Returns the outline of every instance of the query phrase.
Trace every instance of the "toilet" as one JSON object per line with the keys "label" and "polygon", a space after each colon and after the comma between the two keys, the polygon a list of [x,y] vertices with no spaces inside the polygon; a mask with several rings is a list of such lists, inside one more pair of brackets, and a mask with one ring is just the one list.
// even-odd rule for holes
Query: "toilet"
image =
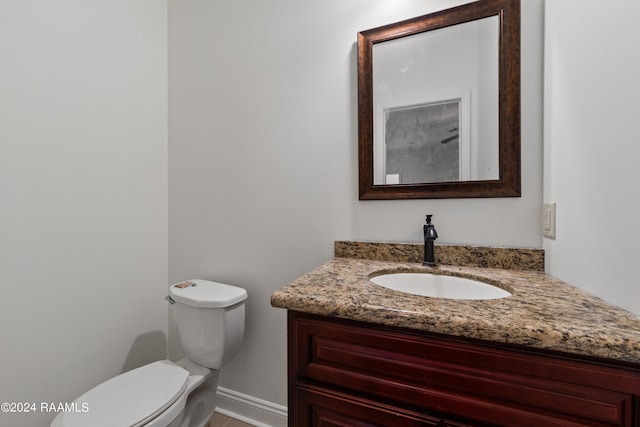
{"label": "toilet", "polygon": [[215,409],[215,398],[220,368],[236,354],[244,335],[244,330],[246,290],[234,286],[198,279],[172,285],[166,298],[170,304],[180,343],[186,357],[176,362],[160,360],[127,372],[110,379],[85,393],[66,406],[68,410],[58,413],[50,427],[202,427],[206,426]]}

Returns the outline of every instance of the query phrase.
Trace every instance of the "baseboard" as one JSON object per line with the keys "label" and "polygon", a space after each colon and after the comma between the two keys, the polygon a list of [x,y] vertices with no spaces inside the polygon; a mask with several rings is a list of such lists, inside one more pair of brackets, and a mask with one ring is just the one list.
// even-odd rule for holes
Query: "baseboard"
{"label": "baseboard", "polygon": [[287,427],[287,407],[280,405],[251,396],[218,386],[217,392],[216,411],[222,414],[253,425],[257,427]]}

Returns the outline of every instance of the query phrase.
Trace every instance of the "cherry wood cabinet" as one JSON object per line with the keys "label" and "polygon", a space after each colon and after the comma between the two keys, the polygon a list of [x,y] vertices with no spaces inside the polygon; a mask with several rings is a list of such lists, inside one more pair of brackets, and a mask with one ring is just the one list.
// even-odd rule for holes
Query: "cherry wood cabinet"
{"label": "cherry wood cabinet", "polygon": [[619,363],[524,348],[517,348],[460,338],[288,311],[289,426],[356,427],[466,427],[475,426],[542,427],[612,426],[640,427],[640,366]]}

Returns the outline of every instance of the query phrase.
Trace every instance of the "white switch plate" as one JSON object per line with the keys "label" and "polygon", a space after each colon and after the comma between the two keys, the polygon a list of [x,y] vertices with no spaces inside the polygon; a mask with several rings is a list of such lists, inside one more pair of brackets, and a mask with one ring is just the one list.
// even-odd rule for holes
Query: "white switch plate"
{"label": "white switch plate", "polygon": [[556,237],[556,202],[547,202],[543,204],[543,236],[553,239],[557,238]]}

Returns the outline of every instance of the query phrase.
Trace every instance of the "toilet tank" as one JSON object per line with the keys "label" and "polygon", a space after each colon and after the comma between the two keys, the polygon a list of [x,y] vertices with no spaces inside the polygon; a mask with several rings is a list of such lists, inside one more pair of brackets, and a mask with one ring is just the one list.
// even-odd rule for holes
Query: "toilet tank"
{"label": "toilet tank", "polygon": [[244,337],[246,289],[220,283],[197,279],[172,285],[169,289],[169,299],[180,342],[186,357],[199,365],[213,369],[220,369],[222,365],[235,356]]}

